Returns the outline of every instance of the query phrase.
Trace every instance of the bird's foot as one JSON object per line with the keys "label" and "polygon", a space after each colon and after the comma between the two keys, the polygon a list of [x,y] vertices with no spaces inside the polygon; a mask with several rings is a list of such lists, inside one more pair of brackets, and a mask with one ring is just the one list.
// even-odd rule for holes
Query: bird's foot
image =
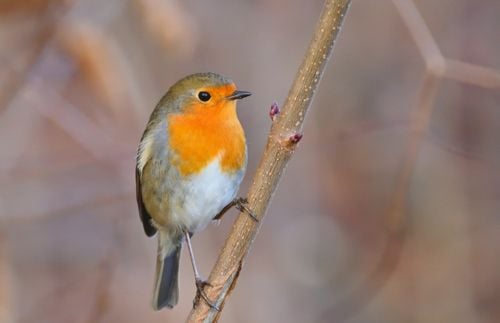
{"label": "bird's foot", "polygon": [[248,214],[255,222],[259,222],[259,220],[248,207],[248,202],[247,198],[243,198],[239,197],[234,200],[235,206],[240,212],[244,212]]}
{"label": "bird's foot", "polygon": [[201,297],[210,308],[216,310],[216,311],[220,311],[220,310],[208,297],[204,291],[204,287],[207,286],[212,286],[209,282],[200,278],[196,278],[196,287],[197,291],[196,296],[193,302],[193,307],[200,298]]}

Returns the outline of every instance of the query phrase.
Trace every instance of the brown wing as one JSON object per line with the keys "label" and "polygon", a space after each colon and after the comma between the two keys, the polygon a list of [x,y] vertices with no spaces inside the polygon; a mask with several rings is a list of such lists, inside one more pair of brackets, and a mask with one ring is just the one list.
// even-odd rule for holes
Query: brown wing
{"label": "brown wing", "polygon": [[135,176],[136,182],[136,195],[138,206],[140,216],[143,226],[146,235],[149,237],[153,236],[158,230],[152,225],[151,221],[151,217],[144,205],[142,197],[141,183],[140,172],[136,166]]}

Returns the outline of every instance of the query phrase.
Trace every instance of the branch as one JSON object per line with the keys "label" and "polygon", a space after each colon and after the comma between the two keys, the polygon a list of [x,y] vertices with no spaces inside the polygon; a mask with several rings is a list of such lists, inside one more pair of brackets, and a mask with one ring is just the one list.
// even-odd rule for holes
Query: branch
{"label": "branch", "polygon": [[[274,120],[263,157],[257,170],[248,194],[249,208],[258,219],[262,220],[275,190],[286,166],[302,136],[302,128],[304,119],[333,48],[334,42],[338,35],[345,14],[351,0],[326,0],[324,7],[316,27],[313,39],[301,64],[289,93],[281,114],[271,116]],[[197,300],[187,320],[189,322],[217,322],[226,299],[236,284],[244,260],[262,222],[256,222],[246,214],[240,213],[209,277],[208,284],[204,290],[209,299],[216,304],[220,311],[210,308],[201,298]]]}

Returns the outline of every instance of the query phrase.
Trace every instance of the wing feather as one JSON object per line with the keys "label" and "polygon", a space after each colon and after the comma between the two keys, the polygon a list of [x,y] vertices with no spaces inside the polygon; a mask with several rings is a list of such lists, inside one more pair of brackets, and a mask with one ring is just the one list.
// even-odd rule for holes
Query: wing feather
{"label": "wing feather", "polygon": [[145,233],[149,237],[153,236],[158,230],[153,226],[151,221],[152,219],[145,207],[142,197],[141,180],[140,170],[136,167],[135,177],[136,181],[136,195],[139,212]]}

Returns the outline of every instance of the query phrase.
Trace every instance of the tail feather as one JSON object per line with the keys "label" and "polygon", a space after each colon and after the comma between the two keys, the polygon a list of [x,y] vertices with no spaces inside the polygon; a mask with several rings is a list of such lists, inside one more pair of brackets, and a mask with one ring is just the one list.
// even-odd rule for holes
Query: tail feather
{"label": "tail feather", "polygon": [[157,260],[155,284],[152,305],[154,310],[159,310],[164,307],[172,308],[178,303],[178,274],[181,245],[179,244],[172,252],[165,256],[162,252],[158,252]]}

